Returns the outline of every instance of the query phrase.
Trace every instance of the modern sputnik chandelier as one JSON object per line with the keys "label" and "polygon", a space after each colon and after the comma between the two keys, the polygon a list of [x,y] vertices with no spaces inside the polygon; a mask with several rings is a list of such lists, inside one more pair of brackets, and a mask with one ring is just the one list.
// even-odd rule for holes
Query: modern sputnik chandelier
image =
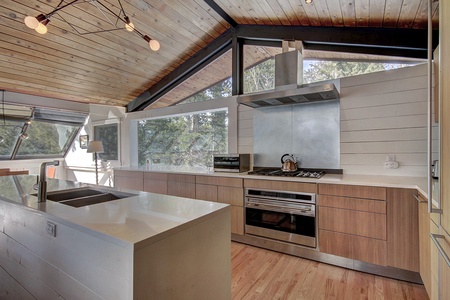
{"label": "modern sputnik chandelier", "polygon": [[[153,39],[137,30],[134,25],[130,20],[125,11],[120,0],[117,0],[120,7],[119,13],[117,13],[98,0],[73,0],[67,3],[63,0],[61,0],[57,7],[54,10],[47,14],[42,13],[36,16],[37,17],[29,16],[25,17],[24,21],[26,26],[41,34],[45,34],[48,30],[47,26],[50,22],[50,18],[59,11],[71,5],[82,3],[89,3],[94,5],[106,18],[110,24],[114,26],[114,29],[106,30],[100,30],[93,32],[88,32],[82,33],[77,30],[76,27],[61,17],[68,24],[76,31],[80,34],[96,33],[121,29],[117,27],[118,21],[123,22],[126,30],[130,32],[134,32],[148,43],[151,50],[156,51],[160,50],[160,44],[157,40]],[[117,19],[115,23],[110,20],[105,13],[106,12],[112,15]]]}

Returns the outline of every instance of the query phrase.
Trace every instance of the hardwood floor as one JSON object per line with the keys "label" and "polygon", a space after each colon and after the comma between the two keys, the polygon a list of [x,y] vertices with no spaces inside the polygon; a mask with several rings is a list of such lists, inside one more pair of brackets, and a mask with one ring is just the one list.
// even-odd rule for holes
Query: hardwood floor
{"label": "hardwood floor", "polygon": [[293,299],[297,300],[304,299],[310,300],[315,299],[336,299],[340,300],[365,299],[429,299],[423,285],[413,284],[350,270],[275,252],[238,243],[232,242],[231,252],[232,260],[232,292],[233,300],[248,299]]}

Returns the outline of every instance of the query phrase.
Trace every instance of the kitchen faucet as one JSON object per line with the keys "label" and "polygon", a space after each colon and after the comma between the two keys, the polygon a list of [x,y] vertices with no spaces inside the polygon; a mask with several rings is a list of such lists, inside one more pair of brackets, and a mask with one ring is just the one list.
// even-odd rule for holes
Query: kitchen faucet
{"label": "kitchen faucet", "polygon": [[38,203],[42,202],[46,202],[47,192],[47,182],[46,178],[47,166],[51,165],[55,166],[59,166],[59,162],[60,161],[56,160],[55,161],[47,162],[43,162],[41,165],[40,169],[40,173],[38,185]]}

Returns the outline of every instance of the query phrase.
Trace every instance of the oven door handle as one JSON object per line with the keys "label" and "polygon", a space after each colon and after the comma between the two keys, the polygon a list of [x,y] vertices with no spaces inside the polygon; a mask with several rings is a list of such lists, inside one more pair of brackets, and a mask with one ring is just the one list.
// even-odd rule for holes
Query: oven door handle
{"label": "oven door handle", "polygon": [[260,210],[273,211],[285,213],[301,215],[310,216],[314,216],[314,212],[312,208],[298,209],[293,209],[289,207],[284,207],[277,205],[264,204],[252,203],[247,203],[246,206],[247,208],[251,208]]}

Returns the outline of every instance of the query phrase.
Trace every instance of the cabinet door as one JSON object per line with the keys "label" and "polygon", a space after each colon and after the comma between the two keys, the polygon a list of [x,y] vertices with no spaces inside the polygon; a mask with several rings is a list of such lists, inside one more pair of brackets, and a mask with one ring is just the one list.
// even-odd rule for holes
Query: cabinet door
{"label": "cabinet door", "polygon": [[429,295],[431,294],[431,261],[430,238],[430,221],[428,212],[427,201],[422,199],[423,202],[418,204],[419,230],[419,259],[420,275],[426,289]]}
{"label": "cabinet door", "polygon": [[[431,265],[431,291],[430,300],[438,300],[439,298],[439,254],[438,250],[436,246],[433,242],[430,242]],[[439,229],[437,225],[434,221],[430,219],[430,233],[437,234],[439,233]]]}
{"label": "cabinet door", "polygon": [[115,170],[114,173],[114,187],[119,188],[123,188],[137,190],[143,191],[143,172],[131,171],[127,171]]}
{"label": "cabinet door", "polygon": [[388,247],[388,265],[394,267],[419,272],[419,245],[418,222],[418,203],[413,195],[418,191],[411,189],[406,189],[390,188],[387,192],[387,225],[388,233],[387,237]]}
{"label": "cabinet door", "polygon": [[[440,299],[450,299],[450,267],[448,263],[446,261],[443,256],[439,256],[440,276],[440,280],[439,284],[440,294]],[[450,255],[450,235],[449,235],[444,232],[444,234],[443,232],[444,238],[440,239],[440,243],[444,251],[448,258]]]}
{"label": "cabinet door", "polygon": [[218,194],[217,187],[216,185],[196,184],[196,199],[210,201],[217,202],[218,200]]}

